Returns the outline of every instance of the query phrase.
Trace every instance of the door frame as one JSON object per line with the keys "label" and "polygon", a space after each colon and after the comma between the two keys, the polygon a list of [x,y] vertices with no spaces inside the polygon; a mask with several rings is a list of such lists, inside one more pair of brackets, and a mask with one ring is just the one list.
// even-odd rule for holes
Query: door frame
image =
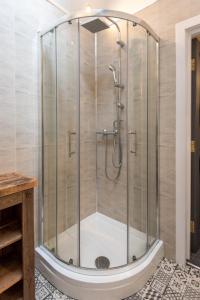
{"label": "door frame", "polygon": [[191,42],[192,38],[199,34],[200,34],[200,15],[194,17],[176,24],[176,261],[180,264],[185,264],[186,260],[190,258],[190,237],[191,195]]}

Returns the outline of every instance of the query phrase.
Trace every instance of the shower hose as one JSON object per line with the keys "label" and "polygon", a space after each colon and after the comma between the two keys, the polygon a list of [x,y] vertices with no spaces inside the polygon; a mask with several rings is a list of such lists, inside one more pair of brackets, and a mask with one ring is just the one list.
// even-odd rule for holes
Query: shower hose
{"label": "shower hose", "polygon": [[[112,181],[114,181],[118,179],[120,175],[121,171],[122,161],[122,151],[121,142],[120,133],[118,133],[113,136],[113,143],[112,160],[112,164],[115,169],[117,169],[117,173],[115,177],[114,175],[113,178],[110,174],[109,176],[108,169],[108,135],[106,135],[104,136],[105,140],[105,172],[106,178]],[[118,146],[118,152],[119,162],[120,163],[116,164],[115,159],[117,147],[117,144]],[[117,143],[117,136],[118,137],[118,145]]]}

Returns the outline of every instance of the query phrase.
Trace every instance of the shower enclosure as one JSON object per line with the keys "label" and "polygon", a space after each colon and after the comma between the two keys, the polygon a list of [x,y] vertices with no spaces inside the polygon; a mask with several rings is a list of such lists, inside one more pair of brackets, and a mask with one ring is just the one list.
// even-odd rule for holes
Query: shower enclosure
{"label": "shower enclosure", "polygon": [[41,244],[57,258],[66,264],[66,268],[109,269],[118,268],[133,263],[145,255],[159,239],[158,204],[158,75],[159,40],[155,33],[142,21],[130,15],[118,12],[101,10],[86,14],[81,13],[72,18],[63,21],[41,34],[42,98],[43,203],[41,209],[41,227],[42,235]]}

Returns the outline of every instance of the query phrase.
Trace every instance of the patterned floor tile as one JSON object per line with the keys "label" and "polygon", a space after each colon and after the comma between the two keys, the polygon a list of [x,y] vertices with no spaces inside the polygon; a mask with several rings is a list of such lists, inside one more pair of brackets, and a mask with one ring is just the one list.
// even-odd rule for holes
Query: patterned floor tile
{"label": "patterned floor tile", "polygon": [[166,285],[168,284],[171,278],[171,275],[167,273],[161,268],[159,268],[156,273],[154,278],[156,278],[153,280],[157,280]]}
{"label": "patterned floor tile", "polygon": [[177,264],[164,258],[161,262],[159,268],[163,269],[164,272],[170,275],[172,275],[174,272],[177,266]]}
{"label": "patterned floor tile", "polygon": [[136,294],[137,295],[133,295],[125,299],[128,300],[143,300],[143,299],[140,295]]}
{"label": "patterned floor tile", "polygon": [[151,289],[157,292],[161,295],[163,295],[166,288],[166,284],[156,279],[154,279],[151,285]]}
{"label": "patterned floor tile", "polygon": [[170,287],[167,287],[163,296],[163,299],[168,300],[181,300],[183,297],[184,296]]}
{"label": "patterned floor tile", "polygon": [[46,281],[45,286],[48,290],[50,293],[54,293],[56,291],[55,287],[48,282],[47,283]]}
{"label": "patterned floor tile", "polygon": [[[186,300],[200,300],[200,270],[189,266],[180,266],[175,263],[164,258],[161,262],[155,273],[140,291],[136,294],[129,297],[124,300]],[[63,294],[59,291],[42,276],[38,270],[35,271],[36,293],[36,300],[75,300]]]}
{"label": "patterned floor tile", "polygon": [[178,293],[182,295],[184,295],[184,292],[186,287],[184,283],[178,280],[176,279],[178,278],[172,278],[169,283],[169,286],[174,293]]}
{"label": "patterned floor tile", "polygon": [[200,278],[200,269],[194,268],[190,268],[190,275],[193,277]]}
{"label": "patterned floor tile", "polygon": [[191,266],[187,265],[183,266],[177,265],[175,269],[175,270],[179,270],[185,273],[190,274],[191,268]]}
{"label": "patterned floor tile", "polygon": [[44,299],[47,300],[54,300],[53,295],[51,294],[49,295]]}
{"label": "patterned floor tile", "polygon": [[46,287],[44,286],[41,287],[41,288],[36,291],[36,300],[43,300],[47,298],[47,296],[51,295],[50,294],[50,293]]}
{"label": "patterned floor tile", "polygon": [[189,278],[187,284],[189,286],[193,289],[200,293],[200,278],[196,278],[192,277],[193,278]]}
{"label": "patterned floor tile", "polygon": [[142,296],[142,299],[147,300],[151,299],[154,300],[158,300],[162,299],[162,296],[160,295],[161,294],[151,288],[150,286],[148,289],[146,289]]}
{"label": "patterned floor tile", "polygon": [[42,288],[43,284],[39,281],[35,281],[35,288],[37,292],[40,288]]}
{"label": "patterned floor tile", "polygon": [[200,293],[192,288],[193,287],[187,286],[185,292],[183,299],[185,300],[194,299],[192,300],[200,299]]}

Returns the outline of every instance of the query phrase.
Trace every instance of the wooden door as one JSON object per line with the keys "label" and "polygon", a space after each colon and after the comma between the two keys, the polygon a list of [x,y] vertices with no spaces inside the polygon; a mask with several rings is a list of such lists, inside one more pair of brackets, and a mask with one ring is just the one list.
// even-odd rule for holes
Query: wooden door
{"label": "wooden door", "polygon": [[192,40],[192,102],[192,114],[191,118],[192,122],[191,127],[192,146],[191,153],[191,252],[196,253],[200,247],[200,43],[197,38]]}

